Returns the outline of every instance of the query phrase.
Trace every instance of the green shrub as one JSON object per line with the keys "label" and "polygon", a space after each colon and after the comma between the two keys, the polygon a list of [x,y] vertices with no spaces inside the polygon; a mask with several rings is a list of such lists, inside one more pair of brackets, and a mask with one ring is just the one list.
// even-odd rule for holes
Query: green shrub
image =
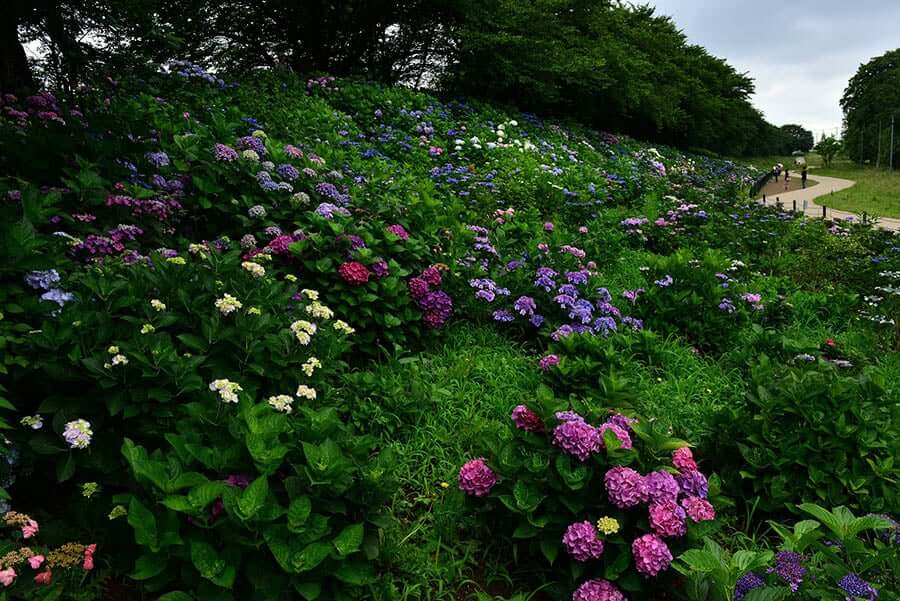
{"label": "green shrub", "polygon": [[900,479],[900,406],[886,394],[880,382],[865,375],[843,375],[832,365],[823,361],[806,362],[801,358],[799,367],[782,367],[764,358],[753,370],[746,402],[728,412],[720,430],[718,458],[722,465],[723,477],[733,495],[749,499],[758,496],[760,508],[768,512],[779,512],[803,502],[815,502],[830,505],[843,504],[860,510],[896,512],[900,507],[897,484]]}

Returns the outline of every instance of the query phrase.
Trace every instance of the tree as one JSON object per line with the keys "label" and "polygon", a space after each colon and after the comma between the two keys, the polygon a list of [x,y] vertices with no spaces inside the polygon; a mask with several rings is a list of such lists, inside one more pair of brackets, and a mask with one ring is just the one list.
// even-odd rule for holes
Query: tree
{"label": "tree", "polygon": [[824,137],[813,149],[822,157],[825,167],[829,167],[837,154],[843,147],[843,143],[832,136]]}
{"label": "tree", "polygon": [[786,124],[779,128],[785,136],[785,140],[789,146],[785,148],[782,154],[788,154],[794,151],[798,150],[806,152],[812,149],[815,143],[812,131],[803,128],[802,126],[794,124]]}
{"label": "tree", "polygon": [[889,145],[888,140],[891,116],[900,116],[900,47],[873,59],[862,65],[850,80],[841,100],[844,117],[845,132],[844,137],[850,158],[860,163],[874,159],[883,159]]}

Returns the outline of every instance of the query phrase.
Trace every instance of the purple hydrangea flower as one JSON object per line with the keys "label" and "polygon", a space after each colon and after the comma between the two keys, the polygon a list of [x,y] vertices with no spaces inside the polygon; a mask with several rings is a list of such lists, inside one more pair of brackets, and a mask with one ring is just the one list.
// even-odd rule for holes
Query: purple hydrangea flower
{"label": "purple hydrangea flower", "polygon": [[585,521],[581,522],[576,522],[569,525],[562,539],[562,542],[570,556],[577,561],[585,562],[590,560],[599,558],[602,554],[604,549],[603,541],[599,538],[595,525],[590,521]]}
{"label": "purple hydrangea flower", "polygon": [[559,447],[566,453],[575,457],[583,462],[599,451],[601,447],[601,438],[597,429],[583,421],[564,421],[553,430],[553,444]]}
{"label": "purple hydrangea flower", "polygon": [[689,470],[681,473],[676,479],[683,493],[688,496],[694,496],[706,499],[708,495],[708,483],[706,477],[698,471],[694,470]]}
{"label": "purple hydrangea flower", "polygon": [[231,162],[238,159],[238,152],[226,144],[217,143],[214,148],[214,157],[217,161],[224,162]]}
{"label": "purple hydrangea flower", "polygon": [[608,430],[612,431],[618,439],[620,443],[620,448],[625,449],[632,449],[632,441],[628,431],[616,424],[608,421],[597,427],[601,437],[601,446],[606,446],[603,442],[603,435]]}
{"label": "purple hydrangea flower", "polygon": [[545,356],[540,359],[539,364],[540,369],[545,371],[551,367],[559,364],[560,360],[559,356],[552,354],[550,354]]}
{"label": "purple hydrangea flower", "polygon": [[673,500],[666,500],[651,504],[649,511],[649,518],[651,526],[658,535],[665,537],[680,537],[685,535],[686,531],[686,511]]}
{"label": "purple hydrangea flower", "polygon": [[511,312],[507,310],[498,310],[493,312],[493,320],[500,322],[509,322],[514,321],[515,315]]}
{"label": "purple hydrangea flower", "polygon": [[619,508],[627,508],[635,506],[648,501],[648,492],[647,485],[643,476],[631,468],[620,466],[609,469],[604,477],[604,483],[610,501]]}
{"label": "purple hydrangea flower", "polygon": [[628,601],[622,593],[615,585],[608,581],[603,579],[592,579],[583,583],[573,594],[572,601]]}
{"label": "purple hydrangea flower", "polygon": [[537,414],[525,405],[518,405],[512,410],[511,419],[517,428],[529,432],[541,432],[545,429],[543,422]]}
{"label": "purple hydrangea flower", "polygon": [[526,296],[521,296],[515,301],[513,306],[516,312],[523,316],[532,316],[536,309],[536,304],[533,298]]}
{"label": "purple hydrangea flower", "polygon": [[648,497],[651,502],[656,503],[666,501],[676,501],[680,492],[680,488],[674,476],[668,472],[664,471],[655,471],[650,473],[645,477],[648,493]]}
{"label": "purple hydrangea flower", "polygon": [[846,601],[855,601],[859,598],[863,598],[866,601],[874,601],[878,595],[878,591],[870,584],[864,580],[858,575],[851,572],[842,577],[838,583],[839,587],[847,593]]}
{"label": "purple hydrangea flower", "polygon": [[752,590],[766,586],[766,581],[754,572],[747,572],[737,580],[734,593],[734,600],[739,601],[748,593]]}
{"label": "purple hydrangea flower", "polygon": [[792,591],[796,592],[802,582],[807,570],[802,564],[803,556],[795,552],[789,551],[781,551],[776,554],[776,563],[775,567],[767,569],[767,573],[774,573],[784,580],[789,586]]}
{"label": "purple hydrangea flower", "polygon": [[34,289],[47,290],[51,288],[53,284],[58,283],[60,279],[59,273],[54,269],[50,269],[43,271],[32,271],[27,273],[24,278],[26,283]]}

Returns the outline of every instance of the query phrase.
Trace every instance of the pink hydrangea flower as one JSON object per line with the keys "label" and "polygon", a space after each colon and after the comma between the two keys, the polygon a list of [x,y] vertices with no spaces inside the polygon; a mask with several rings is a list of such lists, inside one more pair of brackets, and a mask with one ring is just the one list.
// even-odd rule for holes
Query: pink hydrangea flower
{"label": "pink hydrangea flower", "polygon": [[0,571],[0,583],[2,583],[4,587],[9,587],[14,581],[17,575],[15,571],[12,567],[10,567]]}
{"label": "pink hydrangea flower", "polygon": [[519,405],[513,409],[511,416],[512,420],[517,428],[529,432],[542,432],[544,429],[544,424],[540,417],[525,405]]}
{"label": "pink hydrangea flower", "polygon": [[684,498],[680,503],[685,510],[687,515],[695,522],[714,520],[716,516],[715,510],[708,500],[692,496]]}
{"label": "pink hydrangea flower", "polygon": [[348,261],[339,266],[338,271],[343,280],[352,286],[359,286],[365,284],[369,280],[370,273],[366,266],[356,261]]}
{"label": "pink hydrangea flower", "polygon": [[497,479],[493,471],[488,467],[484,458],[477,458],[469,461],[462,466],[459,472],[458,480],[459,488],[468,494],[480,497],[488,494],[496,483]]}
{"label": "pink hydrangea flower", "polygon": [[620,466],[609,469],[604,477],[604,483],[610,501],[619,508],[633,507],[647,501],[648,497],[647,485],[643,476],[631,468]]}
{"label": "pink hydrangea flower", "polygon": [[672,455],[672,464],[678,469],[682,471],[692,471],[697,470],[697,465],[694,459],[690,448],[686,447],[682,447],[675,450]]}
{"label": "pink hydrangea flower", "polygon": [[38,533],[39,529],[39,524],[33,519],[28,521],[28,523],[22,526],[21,531],[22,529],[23,538],[27,539],[33,537]]}
{"label": "pink hydrangea flower", "polygon": [[662,539],[658,536],[654,534],[646,534],[634,540],[632,544],[632,553],[635,561],[635,565],[638,572],[646,577],[652,577],[667,569],[671,563],[673,557],[670,551]]}
{"label": "pink hydrangea flower", "polygon": [[608,581],[603,579],[593,579],[585,582],[573,593],[572,601],[627,601],[627,599],[619,589],[615,585]]}
{"label": "pink hydrangea flower", "polygon": [[35,555],[28,558],[28,562],[31,568],[36,570],[42,565],[45,559],[44,555]]}
{"label": "pink hydrangea flower", "polygon": [[386,231],[391,233],[403,240],[408,240],[409,235],[403,226],[398,224],[386,226]]}
{"label": "pink hydrangea flower", "polygon": [[562,539],[562,542],[570,556],[572,556],[575,560],[583,562],[598,558],[602,555],[604,548],[603,542],[599,537],[595,525],[590,521],[585,521],[581,522],[576,522],[569,525]]}
{"label": "pink hydrangea flower", "polygon": [[34,578],[35,583],[42,585],[49,585],[52,581],[52,571],[48,566],[47,570],[36,575]]}
{"label": "pink hydrangea flower", "polygon": [[560,363],[560,359],[557,355],[551,354],[540,359],[539,364],[540,369],[544,371],[548,369],[552,366],[558,365]]}
{"label": "pink hydrangea flower", "polygon": [[660,502],[654,503],[650,506],[649,511],[650,524],[656,533],[664,537],[681,537],[686,533],[685,514],[685,510],[681,507],[673,500],[666,500]]}

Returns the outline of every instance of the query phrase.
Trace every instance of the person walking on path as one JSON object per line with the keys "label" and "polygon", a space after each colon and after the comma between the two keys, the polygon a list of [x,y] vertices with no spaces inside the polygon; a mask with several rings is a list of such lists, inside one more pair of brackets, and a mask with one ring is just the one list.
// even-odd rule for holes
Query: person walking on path
{"label": "person walking on path", "polygon": [[781,170],[781,164],[777,164],[773,166],[773,168],[774,178],[777,183],[778,181]]}
{"label": "person walking on path", "polygon": [[786,193],[789,189],[790,179],[790,175],[789,170],[786,169],[784,173],[784,190]]}
{"label": "person walking on path", "polygon": [[807,167],[804,165],[801,171],[801,179],[802,189],[806,189],[807,175]]}

